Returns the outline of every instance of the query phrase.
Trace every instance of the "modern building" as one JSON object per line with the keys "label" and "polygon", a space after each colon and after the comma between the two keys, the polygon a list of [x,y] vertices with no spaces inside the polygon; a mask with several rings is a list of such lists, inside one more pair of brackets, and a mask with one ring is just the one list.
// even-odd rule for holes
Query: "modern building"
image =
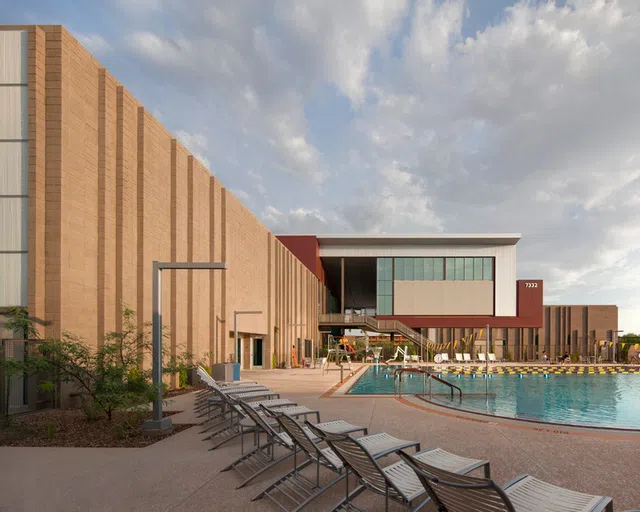
{"label": "modern building", "polygon": [[[614,339],[617,331],[617,306],[544,306],[542,279],[516,279],[516,246],[521,237],[517,234],[476,234],[472,235],[384,235],[278,236],[279,240],[292,251],[327,288],[328,298],[325,308],[329,314],[320,318],[323,326],[360,327],[364,330],[375,330],[373,325],[352,325],[362,321],[362,314],[381,322],[394,321],[421,333],[423,337],[442,348],[453,353],[461,341],[476,340],[476,345],[484,346],[489,331],[489,340],[498,356],[516,359],[537,359],[544,349],[552,358],[567,352],[584,356],[591,355],[597,341]],[[358,313],[357,321],[343,315]]]}
{"label": "modern building", "polygon": [[516,245],[520,235],[412,236],[274,236],[92,56],[61,26],[0,26],[0,298],[0,316],[10,306],[27,306],[43,336],[57,337],[66,329],[98,347],[107,332],[121,329],[123,303],[136,310],[139,329],[151,320],[152,262],[225,262],[227,271],[171,270],[163,278],[163,318],[172,352],[187,351],[214,363],[238,359],[244,368],[269,368],[314,355],[325,330],[355,326],[344,321],[346,312],[365,311],[369,328],[421,342],[428,338],[443,345],[473,335],[490,324],[492,340],[532,357],[535,347],[546,347],[552,354],[563,350],[569,340],[571,351],[594,338],[610,339],[617,329],[616,306],[542,307],[542,280],[516,280]]}
{"label": "modern building", "polygon": [[[122,303],[136,310],[140,329],[151,320],[152,261],[226,262],[227,271],[169,271],[163,278],[163,323],[169,330],[171,351],[185,350],[214,362],[240,359],[244,367],[269,367],[289,361],[292,345],[309,347],[318,339],[318,305],[324,285],[239,202],[237,198],[140,104],[70,33],[60,26],[0,26],[0,283],[0,308],[22,305],[36,318],[43,336],[58,337],[64,329],[84,338],[89,344],[98,345],[106,333],[122,328]],[[233,343],[236,317],[240,341]],[[249,310],[260,313],[235,315]]]}

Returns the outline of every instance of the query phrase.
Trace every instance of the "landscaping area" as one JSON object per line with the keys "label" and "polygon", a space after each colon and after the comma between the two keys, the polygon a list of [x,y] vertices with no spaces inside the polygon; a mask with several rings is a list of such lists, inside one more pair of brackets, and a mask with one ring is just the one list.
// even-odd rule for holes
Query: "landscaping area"
{"label": "landscaping area", "polygon": [[[126,307],[122,310],[123,328],[120,332],[108,332],[96,347],[66,331],[58,338],[40,339],[25,307],[10,308],[9,319],[3,326],[22,337],[12,340],[4,340],[0,348],[0,446],[103,447],[145,447],[169,436],[147,436],[142,433],[142,424],[151,417],[150,404],[160,391],[166,404],[171,404],[175,398],[200,389],[200,384],[189,386],[189,371],[198,362],[191,354],[165,351],[163,373],[168,377],[160,390],[152,384],[150,364],[152,346],[150,328],[147,323],[141,331],[134,311]],[[193,426],[187,422],[176,425],[172,435]],[[181,411],[165,412],[165,416],[173,415]],[[166,382],[173,383],[172,389]]]}
{"label": "landscaping area", "polygon": [[[88,448],[109,447],[145,447],[193,426],[193,424],[175,424],[173,433],[162,436],[147,436],[142,433],[142,423],[151,417],[151,411],[117,411],[110,422],[107,418],[88,420],[81,409],[68,409],[66,410],[50,410],[23,415],[13,419],[10,425],[0,431],[0,446],[63,447],[84,447]],[[179,411],[164,412],[164,417],[178,414]]]}

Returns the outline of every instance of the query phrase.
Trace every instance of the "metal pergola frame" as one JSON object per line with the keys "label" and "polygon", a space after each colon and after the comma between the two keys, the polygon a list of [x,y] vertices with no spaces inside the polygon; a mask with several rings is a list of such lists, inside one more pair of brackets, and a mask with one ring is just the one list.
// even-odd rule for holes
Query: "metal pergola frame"
{"label": "metal pergola frame", "polygon": [[161,274],[162,270],[227,270],[227,263],[219,262],[165,262],[153,261],[152,292],[153,305],[152,310],[152,376],[153,384],[156,389],[156,395],[153,402],[153,415],[151,420],[145,421],[142,427],[143,431],[148,434],[163,434],[170,433],[173,429],[171,417],[163,418],[162,375],[163,377],[162,354],[162,288]]}

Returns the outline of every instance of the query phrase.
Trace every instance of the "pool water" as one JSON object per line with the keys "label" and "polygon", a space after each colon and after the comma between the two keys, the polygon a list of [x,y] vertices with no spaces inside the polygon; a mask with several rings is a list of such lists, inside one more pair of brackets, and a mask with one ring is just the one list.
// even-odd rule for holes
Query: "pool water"
{"label": "pool water", "polygon": [[[437,394],[432,401],[448,406],[469,411],[513,418],[572,425],[626,429],[640,429],[640,375],[490,375],[488,382],[489,397],[485,396],[487,381],[484,375],[464,375],[436,374],[462,389],[463,397],[461,401],[456,391],[454,400],[449,398],[450,388],[434,380],[432,384],[432,392]],[[352,395],[381,394],[394,394],[393,368],[372,366],[361,376],[348,393]],[[421,374],[403,374],[402,394],[422,394],[423,379]],[[481,396],[464,396],[468,394],[477,394]]]}

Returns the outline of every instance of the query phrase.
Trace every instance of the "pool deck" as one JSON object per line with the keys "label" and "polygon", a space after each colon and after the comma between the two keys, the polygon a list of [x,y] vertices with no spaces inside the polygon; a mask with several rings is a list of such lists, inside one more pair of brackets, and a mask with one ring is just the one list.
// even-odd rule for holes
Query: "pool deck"
{"label": "pool deck", "polygon": [[[614,510],[625,510],[640,506],[637,475],[640,438],[612,438],[605,435],[576,434],[563,428],[533,429],[433,410],[413,397],[398,399],[386,397],[356,396],[345,399],[333,398],[331,391],[340,388],[338,371],[323,375],[320,369],[296,369],[292,370],[244,371],[242,378],[257,381],[281,393],[284,397],[321,411],[323,421],[342,419],[368,427],[371,433],[384,431],[401,438],[421,441],[423,448],[438,446],[449,451],[471,457],[490,460],[493,478],[501,484],[522,473],[528,473],[547,481],[580,491],[614,497]],[[150,510],[183,512],[192,511],[233,510],[276,511],[277,507],[267,501],[250,502],[249,498],[291,467],[291,461],[283,462],[244,489],[234,490],[241,478],[234,471],[219,473],[221,469],[240,455],[240,441],[236,440],[213,452],[207,451],[208,442],[202,442],[199,427],[194,427],[146,448],[0,448],[1,511],[45,510],[52,511],[121,511]],[[172,417],[176,423],[189,423],[195,420],[191,407],[194,395],[182,395],[174,400],[168,409],[185,411]],[[344,486],[339,484],[306,509],[310,511],[327,510],[343,497]],[[384,505],[382,498],[366,493],[355,502],[365,510],[381,510]],[[407,510],[394,505],[391,510]]]}

